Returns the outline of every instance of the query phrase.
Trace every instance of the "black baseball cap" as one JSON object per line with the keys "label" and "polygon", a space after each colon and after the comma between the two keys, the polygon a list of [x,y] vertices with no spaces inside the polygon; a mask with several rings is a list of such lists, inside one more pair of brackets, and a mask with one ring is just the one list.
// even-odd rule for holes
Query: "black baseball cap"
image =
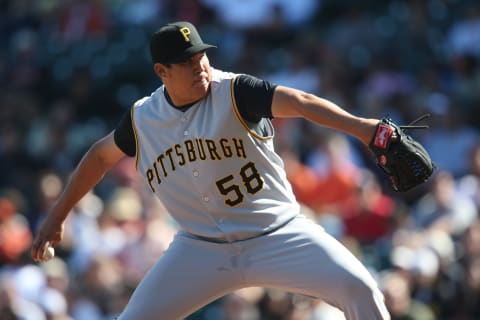
{"label": "black baseball cap", "polygon": [[150,51],[153,62],[167,64],[184,62],[194,55],[209,48],[215,48],[216,46],[204,43],[194,25],[188,22],[182,21],[166,24],[153,34],[150,41]]}

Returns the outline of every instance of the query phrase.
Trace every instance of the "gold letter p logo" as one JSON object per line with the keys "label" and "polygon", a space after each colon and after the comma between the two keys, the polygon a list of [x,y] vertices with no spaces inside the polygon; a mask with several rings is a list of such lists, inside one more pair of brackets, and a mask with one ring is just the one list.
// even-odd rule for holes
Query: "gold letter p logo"
{"label": "gold letter p logo", "polygon": [[190,42],[189,36],[191,33],[190,29],[186,27],[184,27],[179,30],[184,38],[186,42]]}

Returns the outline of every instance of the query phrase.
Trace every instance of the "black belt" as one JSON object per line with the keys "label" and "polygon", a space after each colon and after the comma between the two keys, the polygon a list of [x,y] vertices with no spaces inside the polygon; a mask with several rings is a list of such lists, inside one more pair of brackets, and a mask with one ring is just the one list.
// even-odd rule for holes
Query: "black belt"
{"label": "black belt", "polygon": [[223,239],[206,237],[186,232],[189,235],[197,239],[204,241],[216,243],[232,243],[236,242],[245,241],[261,237],[272,233],[287,225],[290,221],[291,221],[296,217],[293,217],[285,222],[271,229],[265,231],[261,233],[244,239],[240,239],[231,241]]}

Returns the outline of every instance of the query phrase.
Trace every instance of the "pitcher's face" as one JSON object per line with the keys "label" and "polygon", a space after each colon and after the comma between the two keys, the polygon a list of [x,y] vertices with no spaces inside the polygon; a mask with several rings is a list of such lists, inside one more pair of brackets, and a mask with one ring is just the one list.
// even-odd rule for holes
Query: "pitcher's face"
{"label": "pitcher's face", "polygon": [[207,56],[205,52],[200,52],[193,56],[185,62],[173,64],[170,67],[162,66],[161,77],[169,95],[173,102],[177,106],[182,106],[200,100],[205,97],[208,93],[212,76],[212,70]]}

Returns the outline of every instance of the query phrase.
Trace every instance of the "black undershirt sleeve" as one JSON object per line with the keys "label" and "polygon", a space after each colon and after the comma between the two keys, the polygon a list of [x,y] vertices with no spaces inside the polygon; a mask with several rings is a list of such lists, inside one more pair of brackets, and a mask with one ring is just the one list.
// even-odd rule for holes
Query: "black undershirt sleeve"
{"label": "black undershirt sleeve", "polygon": [[128,156],[133,157],[136,155],[136,143],[133,128],[131,115],[131,111],[130,109],[125,112],[120,121],[117,127],[114,132],[114,140],[117,146]]}
{"label": "black undershirt sleeve", "polygon": [[[238,75],[234,81],[234,96],[237,107],[242,117],[249,122],[253,123],[257,123],[263,118],[273,119],[271,108],[274,91],[277,86],[268,81],[259,79],[249,75]],[[114,140],[118,147],[128,156],[133,157],[136,155],[136,143],[133,128],[130,108],[122,117],[114,132]]]}
{"label": "black undershirt sleeve", "polygon": [[272,119],[273,117],[271,109],[274,91],[277,86],[268,81],[259,79],[249,75],[240,75],[235,78],[234,85],[234,95],[237,107],[243,118],[248,121],[254,123],[258,123],[263,118],[267,118]]}

